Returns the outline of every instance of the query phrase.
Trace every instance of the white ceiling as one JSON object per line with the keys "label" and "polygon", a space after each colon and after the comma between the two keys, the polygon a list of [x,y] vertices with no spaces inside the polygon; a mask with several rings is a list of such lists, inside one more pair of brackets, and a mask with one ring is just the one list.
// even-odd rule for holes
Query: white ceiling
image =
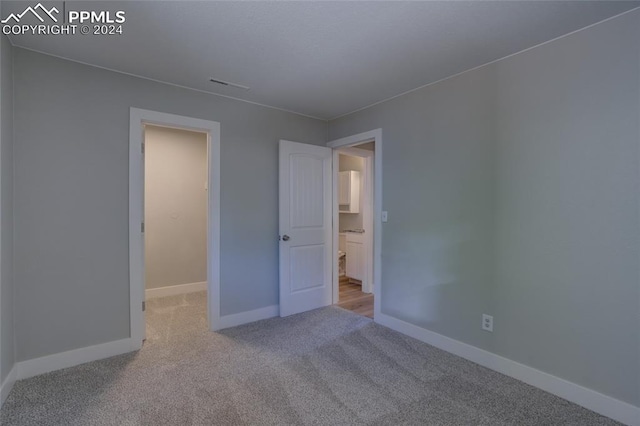
{"label": "white ceiling", "polygon": [[[15,45],[107,68],[192,88],[234,97],[325,119],[333,118],[421,86],[492,61],[640,6],[640,1],[526,1],[499,2],[487,1],[373,2],[167,2],[67,2],[66,9],[101,10],[125,10],[126,18],[121,36],[11,36]],[[32,2],[3,2],[2,15],[21,11]],[[217,85],[208,81],[213,77],[249,86],[249,91]],[[62,2],[42,2],[47,6],[62,6]]]}

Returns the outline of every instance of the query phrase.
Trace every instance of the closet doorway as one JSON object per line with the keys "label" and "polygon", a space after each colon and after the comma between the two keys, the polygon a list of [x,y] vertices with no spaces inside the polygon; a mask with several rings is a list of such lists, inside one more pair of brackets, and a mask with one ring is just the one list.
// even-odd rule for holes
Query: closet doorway
{"label": "closet doorway", "polygon": [[172,318],[185,312],[189,313],[190,322],[201,323],[206,327],[207,287],[207,204],[208,178],[207,147],[208,135],[202,132],[145,124],[144,129],[144,234],[146,323],[147,336],[160,336],[167,331]]}
{"label": "closet doorway", "polygon": [[[129,234],[131,339],[134,350],[141,348],[149,330],[147,316],[152,317],[158,331],[162,329],[162,316],[172,309],[189,309],[188,304],[198,305],[188,312],[196,312],[192,323],[214,331],[220,327],[220,148],[220,124],[216,122],[135,108],[130,109],[129,191]],[[155,310],[149,313],[147,307],[151,302]]]}

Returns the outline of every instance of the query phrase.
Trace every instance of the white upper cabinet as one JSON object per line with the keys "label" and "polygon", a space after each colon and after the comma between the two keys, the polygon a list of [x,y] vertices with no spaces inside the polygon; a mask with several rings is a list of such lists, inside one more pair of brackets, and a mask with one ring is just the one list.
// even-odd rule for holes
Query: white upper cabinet
{"label": "white upper cabinet", "polygon": [[351,170],[352,171],[345,171],[339,172],[339,194],[338,198],[339,210],[340,213],[359,213],[360,195],[360,172]]}

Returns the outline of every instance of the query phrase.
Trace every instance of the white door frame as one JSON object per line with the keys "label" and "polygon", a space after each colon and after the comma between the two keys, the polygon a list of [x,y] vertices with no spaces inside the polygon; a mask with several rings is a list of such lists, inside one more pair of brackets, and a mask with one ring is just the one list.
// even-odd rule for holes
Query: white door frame
{"label": "white door frame", "polygon": [[141,231],[141,224],[144,219],[144,175],[142,145],[144,138],[144,124],[150,124],[171,128],[203,132],[207,134],[208,170],[207,277],[208,318],[210,330],[220,329],[220,165],[220,126],[218,122],[135,108],[131,107],[130,111],[129,160],[129,231],[130,297],[130,334],[134,348],[138,349],[142,346],[145,328],[142,312],[142,303],[144,299],[145,284],[144,279],[144,235]]}
{"label": "white door frame", "polygon": [[[375,142],[374,192],[373,225],[373,281],[374,303],[374,320],[380,316],[382,295],[381,288],[381,257],[382,235],[382,130],[380,128],[328,142],[327,146],[334,149],[334,166],[339,156],[337,148],[345,148],[369,142]],[[338,271],[338,261],[337,256],[339,239],[338,214],[338,168],[334,167],[333,204],[333,251],[334,255],[333,272],[334,303],[337,303],[339,282]]]}

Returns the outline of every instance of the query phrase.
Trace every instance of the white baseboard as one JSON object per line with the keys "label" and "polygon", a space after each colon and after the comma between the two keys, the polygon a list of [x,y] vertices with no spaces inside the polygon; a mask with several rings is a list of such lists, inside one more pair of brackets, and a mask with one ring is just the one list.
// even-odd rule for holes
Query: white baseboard
{"label": "white baseboard", "polygon": [[207,281],[201,282],[182,284],[178,285],[155,288],[145,290],[145,295],[146,299],[150,299],[155,298],[171,296],[202,291],[207,291]]}
{"label": "white baseboard", "polygon": [[[129,338],[119,340],[50,355],[17,363],[2,387],[2,393],[3,397],[6,389],[7,394],[15,380],[20,380],[46,373],[126,353],[139,349],[140,345]],[[274,317],[279,315],[279,305],[275,305],[255,310],[224,316],[220,318],[218,330]]]}
{"label": "white baseboard", "polygon": [[618,421],[631,426],[640,426],[640,408],[555,376],[476,347],[428,330],[385,314],[380,314],[375,317],[375,322],[441,349],[464,358],[488,368],[519,380]]}
{"label": "white baseboard", "polygon": [[46,373],[83,364],[89,362],[106,358],[126,353],[135,350],[132,340],[129,338],[124,339],[72,350],[38,358],[24,361],[17,363],[17,379],[20,380]]}
{"label": "white baseboard", "polygon": [[279,305],[273,305],[267,307],[258,309],[220,317],[218,326],[218,330],[245,324],[253,322],[278,316],[279,314]]}
{"label": "white baseboard", "polygon": [[0,385],[0,408],[1,408],[9,394],[16,380],[17,376],[17,368],[15,364],[5,379]]}

